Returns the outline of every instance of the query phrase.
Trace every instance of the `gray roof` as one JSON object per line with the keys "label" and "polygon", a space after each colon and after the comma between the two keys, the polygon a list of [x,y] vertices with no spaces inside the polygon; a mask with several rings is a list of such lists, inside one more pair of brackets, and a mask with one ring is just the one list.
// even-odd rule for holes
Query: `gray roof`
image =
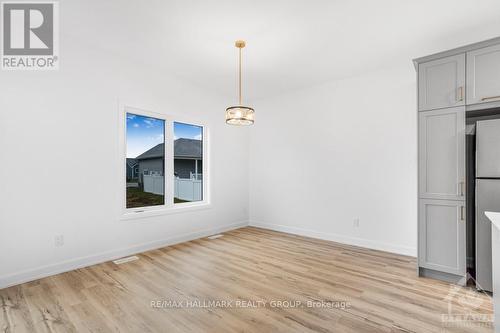
{"label": "gray roof", "polygon": [[[198,159],[202,159],[202,141],[198,140],[181,138],[174,141],[174,158]],[[163,157],[164,155],[164,143],[155,146],[137,157],[136,159],[139,160],[149,159]]]}
{"label": "gray roof", "polygon": [[199,140],[181,138],[174,141],[174,158],[183,158],[181,157],[189,158],[193,158],[202,159],[202,142],[203,141]]}
{"label": "gray roof", "polygon": [[164,145],[163,143],[157,145],[138,156],[136,158],[137,160],[141,160],[154,158],[163,157],[164,155]]}

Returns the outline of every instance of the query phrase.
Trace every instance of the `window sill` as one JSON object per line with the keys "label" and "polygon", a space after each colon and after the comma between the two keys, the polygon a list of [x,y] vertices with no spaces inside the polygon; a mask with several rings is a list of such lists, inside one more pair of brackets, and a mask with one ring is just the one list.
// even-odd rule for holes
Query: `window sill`
{"label": "window sill", "polygon": [[195,211],[211,209],[212,205],[208,202],[200,202],[196,203],[179,203],[169,207],[164,207],[156,209],[152,208],[147,208],[141,211],[132,211],[134,210],[124,212],[120,218],[120,220],[132,220],[158,216],[176,214],[181,213],[185,213]]}

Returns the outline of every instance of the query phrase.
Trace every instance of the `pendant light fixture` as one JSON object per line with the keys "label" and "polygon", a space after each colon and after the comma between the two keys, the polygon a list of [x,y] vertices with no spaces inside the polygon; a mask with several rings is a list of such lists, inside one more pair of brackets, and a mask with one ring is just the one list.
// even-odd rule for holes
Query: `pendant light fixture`
{"label": "pendant light fixture", "polygon": [[244,48],[246,44],[244,40],[236,40],[235,45],[239,50],[239,104],[235,106],[231,106],[226,109],[226,123],[232,125],[236,125],[240,126],[245,125],[252,125],[254,122],[254,109],[250,107],[242,105],[242,78],[241,80],[242,69],[241,60],[242,48]]}

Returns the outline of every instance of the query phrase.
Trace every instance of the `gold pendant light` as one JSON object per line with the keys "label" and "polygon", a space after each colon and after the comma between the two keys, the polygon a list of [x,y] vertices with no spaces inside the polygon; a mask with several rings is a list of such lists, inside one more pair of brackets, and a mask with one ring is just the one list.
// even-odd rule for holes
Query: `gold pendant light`
{"label": "gold pendant light", "polygon": [[235,46],[239,49],[239,104],[235,106],[231,106],[226,109],[226,123],[232,125],[236,125],[240,126],[245,125],[252,125],[254,122],[254,109],[250,107],[242,105],[242,95],[241,82],[242,84],[241,75],[242,71],[241,60],[242,48],[244,48],[246,44],[244,40],[239,40],[235,42]]}

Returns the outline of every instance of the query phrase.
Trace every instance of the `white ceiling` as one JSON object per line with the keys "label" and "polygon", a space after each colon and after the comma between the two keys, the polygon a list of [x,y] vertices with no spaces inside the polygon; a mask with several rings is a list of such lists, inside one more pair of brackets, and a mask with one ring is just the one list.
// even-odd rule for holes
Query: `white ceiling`
{"label": "white ceiling", "polygon": [[243,52],[244,86],[244,97],[249,102],[265,97],[331,80],[345,77],[400,61],[410,62],[411,58],[421,56],[500,35],[500,0],[335,0],[325,1],[287,0],[248,1],[226,0],[170,0],[127,1],[119,0],[61,0],[61,32],[63,36],[88,40],[110,51],[154,66],[236,100],[236,78],[237,52],[234,46],[234,39],[246,39],[247,45]]}

